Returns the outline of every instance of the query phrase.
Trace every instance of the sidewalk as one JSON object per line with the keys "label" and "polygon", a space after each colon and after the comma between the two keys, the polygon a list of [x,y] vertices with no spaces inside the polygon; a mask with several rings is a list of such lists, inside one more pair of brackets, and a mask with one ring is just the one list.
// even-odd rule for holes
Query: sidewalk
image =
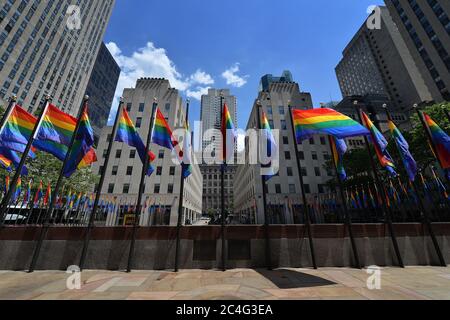
{"label": "sidewalk", "polygon": [[395,268],[382,269],[381,282],[382,290],[369,290],[366,283],[369,276],[365,270],[359,270],[342,268],[326,268],[317,270],[305,269],[284,269],[275,271],[238,269],[225,272],[196,270],[177,273],[153,271],[136,271],[129,274],[122,272],[86,271],[81,274],[82,290],[67,290],[66,281],[70,275],[63,272],[36,272],[32,274],[21,272],[0,272],[0,300],[24,300],[107,299],[120,300],[124,299],[151,300],[201,300],[205,299],[224,300],[320,299],[420,299],[443,299],[450,300],[450,268],[426,267],[409,267],[405,269]]}

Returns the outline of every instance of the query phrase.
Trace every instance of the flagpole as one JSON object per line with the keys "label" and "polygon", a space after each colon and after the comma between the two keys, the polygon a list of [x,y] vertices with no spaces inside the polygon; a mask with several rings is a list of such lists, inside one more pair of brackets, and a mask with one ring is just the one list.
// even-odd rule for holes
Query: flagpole
{"label": "flagpole", "polygon": [[[119,121],[123,106],[123,98],[120,98],[118,109],[112,131],[111,138],[109,142],[104,164],[102,169],[101,176],[97,189],[96,194],[94,205],[85,234],[84,239],[84,243],[79,265],[81,271],[83,270],[86,258],[92,230],[95,226],[94,220],[96,212],[97,212],[104,183],[113,146],[118,128]],[[78,213],[78,207],[77,210]]]}
{"label": "flagpole", "polygon": [[58,195],[61,188],[64,176],[64,172],[69,161],[72,149],[76,140],[81,122],[81,118],[86,111],[88,105],[89,97],[86,95],[83,100],[83,105],[80,109],[77,120],[76,126],[66,153],[65,159],[61,168],[60,172],[55,188],[53,192],[53,196],[51,197],[49,206],[44,216],[43,226],[41,228],[40,236],[37,244],[35,248],[28,272],[30,273],[34,272],[39,256],[42,245],[46,235],[50,226],[49,221],[53,214],[56,203],[58,199]]}
{"label": "flagpole", "polygon": [[[268,270],[272,270],[271,255],[269,228],[270,226],[266,207],[267,205],[267,182],[261,173],[262,185],[263,204],[264,222],[265,245],[266,266]],[[257,113],[258,127],[260,131],[260,138],[261,136],[261,130],[263,130],[261,122],[261,118],[262,116],[261,112],[262,106],[260,101],[257,101]]]}
{"label": "flagpole", "polygon": [[[377,176],[376,168],[371,149],[370,149],[368,137],[364,135],[364,139],[367,150],[369,156],[375,183],[378,187],[379,191],[377,192],[381,192],[382,198],[382,208],[389,230],[394,250],[400,267],[404,269],[404,264],[398,245],[395,232],[392,221],[393,219],[392,213],[390,209],[386,204],[386,193],[384,188],[383,188],[378,175]],[[362,111],[359,105],[359,101],[355,100],[354,105],[358,115],[359,121],[363,124],[362,114],[361,113]]]}
{"label": "flagpole", "polygon": [[[178,215],[176,235],[176,241],[175,264],[175,272],[179,271],[179,257],[180,237],[180,233],[182,225],[183,208],[184,200],[184,192],[185,178],[183,175],[183,170],[184,162],[182,162],[181,165],[180,191],[179,205],[178,210]],[[189,118],[189,112],[190,102],[191,101],[187,100],[186,111],[185,122],[185,126],[189,127],[188,126]],[[183,141],[188,138],[187,131],[186,129],[185,135]],[[183,156],[184,158],[184,153],[188,150],[183,150]]]}
{"label": "flagpole", "polygon": [[[338,168],[334,160],[335,158],[334,150],[332,146],[333,144],[332,136],[328,136],[333,165],[336,173],[341,198],[343,205],[345,217],[346,225],[348,230],[352,248],[357,269],[361,269],[361,266],[358,253],[356,244],[353,232],[352,223],[352,218],[348,210],[348,208],[344,193],[343,183],[341,178],[339,174]],[[326,107],[322,103],[322,108]]]}
{"label": "flagpole", "polygon": [[9,103],[7,108],[5,111],[5,112],[0,121],[0,136],[3,131],[5,125],[11,114],[13,110],[16,105],[17,97],[14,95],[9,98]]}
{"label": "flagpole", "polygon": [[33,143],[40,128],[42,121],[50,103],[50,96],[45,96],[45,104],[43,109],[38,119],[28,142],[24,151],[22,155],[21,160],[17,168],[14,176],[10,184],[10,187],[7,193],[2,200],[0,211],[0,229],[4,226],[5,217],[5,213],[7,209],[12,196],[15,190],[18,181],[24,167],[30,151]]}
{"label": "flagpole", "polygon": [[133,261],[134,250],[136,239],[136,235],[139,223],[139,219],[142,207],[142,203],[143,194],[145,191],[145,181],[150,165],[150,158],[149,154],[152,138],[154,127],[155,120],[155,116],[158,105],[157,99],[155,97],[153,104],[147,141],[145,152],[145,162],[144,160],[142,171],[138,197],[135,215],[135,219],[133,227],[132,236],[129,253],[127,268],[126,272],[130,274]]}
{"label": "flagpole", "polygon": [[225,242],[225,196],[224,183],[225,171],[227,164],[227,133],[226,126],[223,126],[224,122],[224,97],[222,93],[220,95],[221,121],[221,125],[224,132],[222,132],[222,151],[223,163],[221,167],[221,236],[222,240],[221,247],[222,248],[221,257],[222,271],[226,271],[226,265]]}
{"label": "flagpole", "polygon": [[[416,181],[411,181],[413,187],[418,199],[419,207],[422,212],[423,216],[423,223],[427,228],[435,249],[441,265],[442,267],[446,267],[447,265],[444,258],[441,250],[437,241],[432,225],[429,213],[425,207],[419,194],[417,184],[416,186]],[[388,109],[386,104],[384,104],[383,107],[385,109],[387,117],[389,121],[393,122],[393,120],[389,110]],[[418,118],[421,118],[420,113]]]}
{"label": "flagpole", "polygon": [[296,138],[294,121],[293,118],[292,107],[293,106],[289,105],[289,110],[291,121],[292,132],[293,140],[295,147],[295,153],[300,184],[301,186],[304,211],[305,220],[305,224],[308,235],[312,262],[314,269],[318,268],[317,266],[314,247],[313,238],[311,230],[311,222],[310,211],[309,209],[305,191],[305,187],[301,167],[301,163],[299,157],[299,152],[298,143]]}

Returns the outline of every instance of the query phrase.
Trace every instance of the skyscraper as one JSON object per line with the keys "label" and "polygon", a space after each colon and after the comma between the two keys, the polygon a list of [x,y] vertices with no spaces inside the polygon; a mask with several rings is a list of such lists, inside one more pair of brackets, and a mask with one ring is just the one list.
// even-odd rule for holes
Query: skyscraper
{"label": "skyscraper", "polygon": [[426,84],[420,71],[417,67],[407,46],[397,27],[393,21],[386,7],[379,7],[381,15],[381,28],[372,30],[364,23],[344,50],[342,59],[336,68],[336,72],[343,97],[357,95],[361,96],[370,95],[385,95],[392,103],[391,107],[403,110],[411,109],[413,104],[433,100],[432,93]]}
{"label": "skyscraper", "polygon": [[86,94],[90,97],[89,103],[90,111],[90,117],[96,139],[98,139],[102,129],[107,123],[113,101],[121,70],[117,63],[104,43],[102,43],[86,90]]}
{"label": "skyscraper", "polygon": [[446,0],[385,0],[388,9],[398,27],[400,33],[404,39],[419,70],[429,90],[434,101],[439,102],[446,100],[450,101],[450,1]]}
{"label": "skyscraper", "polygon": [[[237,125],[237,101],[236,97],[230,94],[230,90],[226,89],[210,89],[207,95],[202,95],[201,106],[201,117],[203,137],[202,141],[203,146],[202,151],[208,147],[215,150],[215,152],[220,152],[220,148],[219,139],[215,139],[214,134],[210,135],[204,134],[212,129],[221,130],[221,95],[223,98],[223,102],[227,104],[231,117],[236,127]],[[208,164],[213,159],[209,159],[206,152],[200,167],[203,177],[203,214],[208,214],[212,216],[218,217],[222,207],[221,198],[221,169],[220,165],[214,165]],[[236,165],[229,165],[225,174],[225,202],[226,206],[225,210],[229,213],[233,212],[234,203],[233,182],[236,169]]]}
{"label": "skyscraper", "polygon": [[[143,78],[138,80],[134,89],[126,88],[123,93],[124,105],[145,144],[150,128],[150,121],[154,97],[158,99],[158,107],[165,117],[169,125],[174,130],[184,127],[185,111],[178,90],[171,88],[168,80],[162,79],[155,79]],[[146,221],[145,225],[176,225],[177,223],[180,190],[181,166],[174,163],[172,159],[174,155],[171,151],[152,143],[151,150],[157,157],[152,164],[155,170],[151,177],[146,177],[145,184],[144,198],[148,198],[151,204],[158,207],[158,215],[153,217],[151,221]],[[135,205],[138,197],[142,167],[142,162],[135,149],[121,143],[115,143],[111,155],[110,161],[102,191],[103,197],[116,197],[122,200],[123,205],[127,204]],[[201,218],[202,180],[199,168],[193,158],[192,175],[186,179],[184,190],[185,194],[183,208],[183,223],[188,220],[194,223]],[[105,127],[102,132],[97,150],[99,160],[93,167],[94,172],[101,172],[109,142],[112,137],[112,127]]]}
{"label": "skyscraper", "polygon": [[5,104],[8,97],[15,94],[18,98],[18,103],[31,112],[36,111],[46,94],[51,94],[54,103],[64,111],[74,115],[78,113],[103,37],[108,22],[114,6],[115,0],[96,1],[84,0],[13,1],[3,1],[0,10],[0,104]]}
{"label": "skyscraper", "polygon": [[[292,206],[297,207],[302,203],[301,194],[301,187],[299,181],[299,174],[304,175],[305,191],[311,205],[318,195],[325,193],[327,189],[326,185],[334,174],[324,169],[323,164],[331,158],[330,148],[326,137],[317,136],[305,141],[298,146],[302,172],[298,172],[296,160],[296,142],[292,135],[292,127],[289,112],[289,106],[299,109],[309,109],[313,107],[312,99],[309,93],[300,91],[299,84],[291,81],[282,81],[278,82],[272,81],[266,89],[259,92],[257,99],[268,118],[269,123],[274,132],[278,129],[279,135],[278,149],[279,153],[279,174],[268,181],[267,204],[272,224],[286,224],[299,223],[300,215],[286,209],[288,205],[288,199],[292,200]],[[241,221],[254,224],[264,224],[262,189],[261,166],[249,162],[249,156],[247,156],[247,164],[239,166],[235,175],[240,178],[235,180],[233,188],[235,195],[235,213],[239,215]],[[246,130],[258,128],[258,103],[254,103],[248,122]],[[250,149],[247,143],[245,152],[249,154]]]}

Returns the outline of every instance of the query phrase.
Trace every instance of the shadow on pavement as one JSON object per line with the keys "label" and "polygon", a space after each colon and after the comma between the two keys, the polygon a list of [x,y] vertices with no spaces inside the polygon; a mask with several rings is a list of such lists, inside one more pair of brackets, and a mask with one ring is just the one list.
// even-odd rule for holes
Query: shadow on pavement
{"label": "shadow on pavement", "polygon": [[283,289],[308,288],[325,286],[336,285],[336,283],[330,281],[322,278],[304,273],[283,269],[279,269],[271,271],[265,270],[257,270],[258,274],[259,273],[278,287],[278,288]]}

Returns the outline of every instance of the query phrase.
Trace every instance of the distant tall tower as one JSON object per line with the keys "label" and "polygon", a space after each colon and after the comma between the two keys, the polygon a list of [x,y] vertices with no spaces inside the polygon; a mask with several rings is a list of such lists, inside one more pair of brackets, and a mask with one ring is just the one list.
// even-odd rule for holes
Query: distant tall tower
{"label": "distant tall tower", "polygon": [[423,75],[415,64],[412,55],[386,7],[379,7],[381,15],[381,28],[372,30],[368,28],[365,21],[343,52],[343,57],[336,68],[336,73],[343,97],[357,95],[361,96],[370,95],[379,95],[386,96],[389,101],[389,105],[396,109],[405,111],[411,108],[413,104],[433,100],[430,89],[424,80]]}
{"label": "distant tall tower", "polygon": [[398,30],[404,39],[419,70],[435,102],[450,101],[450,0],[424,0],[420,1],[406,0],[384,0],[397,26]]}
{"label": "distant tall tower", "polygon": [[18,103],[31,112],[35,112],[47,93],[53,97],[53,103],[63,110],[73,115],[78,113],[104,34],[116,0],[93,1],[88,0],[20,1],[9,1],[1,1],[0,16],[0,105],[5,105],[8,97],[15,94],[18,98]]}
{"label": "distant tall tower", "polygon": [[[237,101],[236,97],[230,94],[230,90],[224,89],[220,90],[214,89],[210,89],[207,95],[202,95],[201,107],[202,134],[211,129],[221,130],[221,96],[223,96],[223,100],[227,105],[235,126],[237,126]],[[200,166],[203,176],[203,213],[217,218],[220,212],[221,204],[220,165],[208,165],[204,164]],[[225,197],[226,211],[231,214],[234,209],[234,202],[233,183],[236,166],[232,165],[227,168],[225,179]],[[216,142],[211,139],[202,139],[203,145],[203,150],[208,146],[214,145]],[[220,147],[218,140],[215,148],[216,152],[220,152]]]}
{"label": "distant tall tower", "polygon": [[107,124],[119,78],[121,70],[117,63],[103,42],[99,52],[85,93],[90,97],[89,102],[90,119],[93,127],[96,140],[100,135],[102,130]]}

